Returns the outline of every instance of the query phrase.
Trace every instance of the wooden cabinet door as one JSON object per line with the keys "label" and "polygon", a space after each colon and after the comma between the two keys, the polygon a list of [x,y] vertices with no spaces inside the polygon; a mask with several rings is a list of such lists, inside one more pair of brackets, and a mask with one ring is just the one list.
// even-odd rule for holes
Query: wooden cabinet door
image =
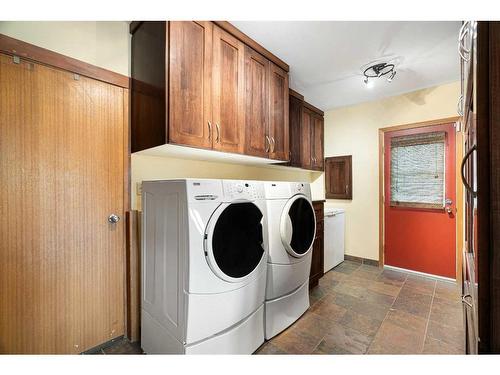
{"label": "wooden cabinet door", "polygon": [[[30,62],[13,63],[12,57],[0,54],[0,205],[3,218],[0,222],[0,353],[79,353],[124,334],[124,223],[124,194],[128,108],[128,92],[120,87]],[[108,215],[115,213],[122,219],[116,224],[108,223]]]}
{"label": "wooden cabinet door", "polygon": [[319,279],[323,276],[324,272],[324,225],[324,213],[323,202],[313,202],[313,206],[315,211],[316,223],[316,230],[315,237],[313,245],[312,254],[309,282],[310,287],[313,287],[318,284]]}
{"label": "wooden cabinet door", "polygon": [[273,159],[287,161],[289,160],[289,92],[288,73],[283,70],[274,64],[270,62],[270,86],[269,90],[270,98],[270,122],[269,135],[271,139],[270,157]]}
{"label": "wooden cabinet door", "polygon": [[312,142],[311,140],[313,121],[313,115],[311,111],[303,106],[302,112],[301,133],[300,149],[301,148],[300,154],[301,156],[301,167],[307,169],[312,168],[312,159],[311,146]]}
{"label": "wooden cabinet door", "polygon": [[236,152],[243,153],[244,149],[244,135],[245,125],[244,121],[245,109],[245,85],[244,67],[245,63],[244,52],[244,44],[214,24],[213,35],[213,69],[212,80],[213,88],[212,95],[213,111],[212,115],[213,117],[214,135],[213,148],[221,151]]}
{"label": "wooden cabinet door", "polygon": [[326,199],[352,199],[352,155],[347,156],[329,157],[325,159],[325,181]]}
{"label": "wooden cabinet door", "polygon": [[269,127],[269,61],[246,45],[245,50],[245,153],[254,156],[267,157],[270,148],[270,144],[268,131]]}
{"label": "wooden cabinet door", "polygon": [[302,136],[301,132],[302,114],[302,100],[301,100],[291,95],[289,97],[289,120],[290,128],[289,126],[290,138],[290,165],[294,167],[301,167],[301,152]]}
{"label": "wooden cabinet door", "polygon": [[324,170],[324,153],[323,148],[324,139],[323,141],[324,127],[324,120],[322,116],[314,114],[312,118],[312,136],[311,138],[312,142],[311,146],[312,162],[312,168],[316,170]]}
{"label": "wooden cabinet door", "polygon": [[171,21],[169,25],[170,32],[169,61],[169,142],[204,148],[212,148],[213,133],[211,97],[212,49],[212,30],[213,26],[212,22],[190,21],[181,21],[177,22]]}

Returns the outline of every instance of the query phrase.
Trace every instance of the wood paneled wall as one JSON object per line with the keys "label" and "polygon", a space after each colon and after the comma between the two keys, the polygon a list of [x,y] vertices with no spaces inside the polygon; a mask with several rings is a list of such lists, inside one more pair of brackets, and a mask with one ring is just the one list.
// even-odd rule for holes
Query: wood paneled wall
{"label": "wood paneled wall", "polygon": [[[0,213],[0,353],[78,353],[124,334],[124,267],[125,261],[124,240],[126,190],[124,186],[128,161],[125,152],[128,147],[128,91],[117,86],[21,59],[17,63],[12,56],[0,54]],[[109,224],[108,217],[112,212],[123,218],[116,224]]]}

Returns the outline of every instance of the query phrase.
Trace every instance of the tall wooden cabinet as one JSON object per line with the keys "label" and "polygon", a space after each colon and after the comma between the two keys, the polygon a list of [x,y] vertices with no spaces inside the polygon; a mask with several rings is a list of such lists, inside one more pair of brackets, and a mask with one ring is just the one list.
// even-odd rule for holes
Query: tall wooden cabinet
{"label": "tall wooden cabinet", "polygon": [[500,22],[463,22],[459,37],[459,49],[461,60],[461,96],[459,100],[459,110],[461,114],[461,126],[464,133],[464,157],[460,171],[465,189],[465,237],[463,257],[463,282],[462,286],[466,342],[466,353],[500,353],[500,230],[500,152]]}
{"label": "tall wooden cabinet", "polygon": [[[285,161],[289,159],[288,66],[230,25],[222,22],[196,21],[171,21],[162,23],[154,22],[142,22],[131,24],[132,42],[132,152],[170,143],[206,149],[250,155]],[[147,70],[149,76],[155,77],[153,95],[145,98],[143,92],[135,89],[144,86],[144,75],[136,74]],[[163,46],[158,54],[159,43]],[[159,121],[153,124],[152,117]],[[159,82],[163,78],[167,85]],[[160,96],[162,90],[168,94]],[[158,98],[164,98],[163,104]],[[143,104],[149,101],[149,106]]]}
{"label": "tall wooden cabinet", "polygon": [[324,115],[322,111],[304,101],[304,97],[295,91],[290,90],[289,107],[290,139],[291,150],[290,159],[290,165],[296,167],[313,170],[324,171]]}

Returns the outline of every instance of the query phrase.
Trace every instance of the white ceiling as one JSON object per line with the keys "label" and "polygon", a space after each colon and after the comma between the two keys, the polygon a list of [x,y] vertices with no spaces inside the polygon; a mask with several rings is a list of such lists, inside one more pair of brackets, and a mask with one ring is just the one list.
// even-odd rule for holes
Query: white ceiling
{"label": "white ceiling", "polygon": [[[303,94],[308,102],[324,110],[374,100],[444,83],[459,80],[459,60],[457,50],[457,44],[460,22],[379,22],[299,21],[240,21],[233,24],[290,65],[290,87]],[[372,88],[367,88],[363,81],[361,67],[372,61],[385,58],[398,60],[397,75],[391,84],[384,79],[378,79]]]}

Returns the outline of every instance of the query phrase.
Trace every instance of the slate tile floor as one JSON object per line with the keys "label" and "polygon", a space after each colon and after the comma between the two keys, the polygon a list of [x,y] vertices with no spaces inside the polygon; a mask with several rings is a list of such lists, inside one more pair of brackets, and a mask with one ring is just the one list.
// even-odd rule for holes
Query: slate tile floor
{"label": "slate tile floor", "polygon": [[259,348],[256,354],[433,354],[464,354],[462,309],[459,290],[455,284],[414,275],[352,262],[346,261],[326,274],[320,281],[319,286],[311,290],[310,297],[311,307],[295,324]]}
{"label": "slate tile floor", "polygon": [[[310,291],[310,309],[296,322],[289,328],[260,347],[255,354],[434,354],[464,354],[462,309],[459,291],[455,284],[390,270],[382,270],[377,267],[346,261],[323,276],[318,286]],[[141,353],[140,345],[121,339],[97,352],[104,354],[136,354]]]}

